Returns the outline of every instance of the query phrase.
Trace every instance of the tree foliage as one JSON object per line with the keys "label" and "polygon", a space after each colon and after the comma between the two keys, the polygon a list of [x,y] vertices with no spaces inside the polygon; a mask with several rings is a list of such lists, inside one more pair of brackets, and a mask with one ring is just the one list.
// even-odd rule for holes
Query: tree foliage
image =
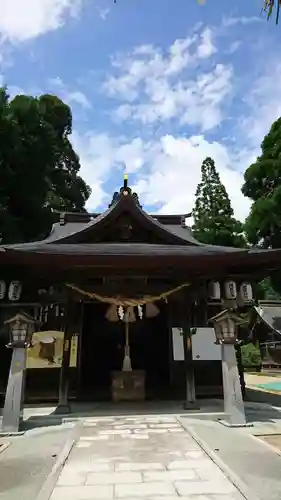
{"label": "tree foliage", "polygon": [[202,162],[201,173],[201,181],[197,186],[195,206],[192,213],[193,214],[194,224],[192,228],[194,236],[200,241],[204,243],[216,245],[227,246],[241,247],[245,246],[245,240],[242,233],[244,228],[241,223],[234,218],[234,213],[226,190],[220,179],[218,172],[216,171],[215,164],[212,158],[207,158]]}
{"label": "tree foliage", "polygon": [[252,343],[249,343],[242,346],[241,349],[242,360],[242,364],[244,368],[250,368],[257,367],[261,366],[262,363],[260,349]]}
{"label": "tree foliage", "polygon": [[277,291],[273,289],[271,281],[269,277],[268,277],[257,283],[256,288],[256,298],[259,300],[280,300],[281,296],[280,297],[280,293]]}
{"label": "tree foliage", "polygon": [[[244,184],[242,188],[243,194],[253,200],[251,210],[245,224],[245,229],[250,243],[257,245],[263,248],[281,248],[281,220],[280,216],[281,210],[281,117],[272,124],[269,133],[265,136],[261,146],[261,154],[257,159],[246,171],[244,175]],[[280,273],[275,273],[271,280],[274,290],[281,292],[280,281],[281,277]]]}
{"label": "tree foliage", "polygon": [[20,95],[10,100],[6,88],[0,88],[0,232],[3,243],[30,241],[45,236],[51,226],[52,220],[52,209],[79,211],[83,210],[86,201],[90,194],[90,189],[79,175],[80,166],[79,159],[72,147],[69,139],[72,129],[72,117],[70,108],[54,95],[43,95],[38,98]]}
{"label": "tree foliage", "polygon": [[261,145],[261,154],[257,159],[246,171],[244,175],[244,184],[242,188],[243,194],[253,200],[251,210],[246,222],[245,228],[250,242],[265,248],[276,248],[281,246],[281,220],[280,216],[281,206],[281,117],[273,123],[269,132],[265,137]]}

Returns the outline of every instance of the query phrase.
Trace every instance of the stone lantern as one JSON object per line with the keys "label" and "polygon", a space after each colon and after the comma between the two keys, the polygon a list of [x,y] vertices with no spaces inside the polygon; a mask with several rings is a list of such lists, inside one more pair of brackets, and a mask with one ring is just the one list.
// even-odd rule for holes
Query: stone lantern
{"label": "stone lantern", "polygon": [[243,427],[247,426],[246,422],[244,406],[241,389],[236,357],[235,346],[238,334],[237,327],[238,318],[229,310],[224,310],[209,320],[215,330],[216,342],[221,345],[222,355],[222,368],[223,380],[224,402],[224,411],[228,419],[229,420],[223,424],[233,427]]}
{"label": "stone lantern", "polygon": [[13,349],[12,357],[8,382],[6,390],[5,401],[3,412],[2,425],[2,433],[15,434],[19,432],[22,419],[24,392],[24,387],[26,363],[26,353],[27,349],[30,345],[36,322],[32,317],[24,313],[19,313],[14,316],[5,322],[9,329],[10,341],[7,347]]}
{"label": "stone lantern", "polygon": [[215,331],[216,339],[216,344],[227,344],[234,345],[237,343],[237,339],[238,331],[236,325],[237,321],[237,317],[232,312],[228,310],[224,310],[213,317],[208,322],[212,323]]}

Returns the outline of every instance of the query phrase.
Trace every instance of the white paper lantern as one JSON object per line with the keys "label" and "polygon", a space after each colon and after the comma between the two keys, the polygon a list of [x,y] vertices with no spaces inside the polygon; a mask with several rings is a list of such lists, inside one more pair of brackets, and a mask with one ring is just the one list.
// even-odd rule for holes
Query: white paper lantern
{"label": "white paper lantern", "polygon": [[240,294],[242,299],[246,302],[250,302],[253,298],[253,292],[251,284],[247,282],[243,282],[240,287]]}
{"label": "white paper lantern", "polygon": [[22,285],[20,281],[12,281],[9,286],[8,291],[8,296],[9,300],[13,301],[17,301],[20,299],[22,291]]}
{"label": "white paper lantern", "polygon": [[217,281],[211,281],[208,286],[208,294],[210,299],[214,300],[218,300],[221,298],[221,294],[220,283]]}
{"label": "white paper lantern", "polygon": [[225,283],[225,295],[226,299],[231,300],[236,299],[237,297],[237,290],[236,283],[232,280],[230,280]]}
{"label": "white paper lantern", "polygon": [[5,281],[1,280],[0,283],[0,300],[3,300],[5,296],[6,292],[6,287],[7,289]]}

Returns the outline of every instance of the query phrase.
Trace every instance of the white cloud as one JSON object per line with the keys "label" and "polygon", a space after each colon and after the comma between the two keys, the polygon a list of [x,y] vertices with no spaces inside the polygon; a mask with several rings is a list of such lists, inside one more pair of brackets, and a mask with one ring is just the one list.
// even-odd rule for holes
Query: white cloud
{"label": "white cloud", "polygon": [[114,169],[118,169],[125,171],[131,172],[139,170],[144,164],[147,145],[139,138],[134,138],[131,142],[127,142],[123,139],[110,137],[106,134],[99,134],[93,131],[88,133],[83,136],[75,132],[72,134],[72,141],[75,149],[80,157],[80,162],[82,166],[81,171],[82,176],[92,188],[92,195],[88,202],[88,207],[94,209],[105,201],[106,194],[102,185],[111,176]]}
{"label": "white cloud", "polygon": [[209,142],[202,136],[192,136],[188,138],[165,135],[147,142],[138,136],[131,141],[93,132],[83,137],[74,134],[73,139],[74,145],[80,156],[82,167],[81,174],[91,186],[93,190],[92,196],[88,202],[88,208],[93,210],[105,201],[106,194],[103,190],[103,184],[111,177],[113,172],[121,171],[126,171],[134,175],[135,183],[134,188],[138,193],[144,206],[162,205],[161,213],[187,213],[193,208],[195,191],[201,175],[201,164],[205,157],[210,156],[214,158],[218,171],[231,199],[237,217],[244,219],[248,212],[250,202],[241,195],[242,174],[231,168],[237,160],[224,145],[217,142]]}
{"label": "white cloud", "polygon": [[218,63],[213,70],[207,73],[201,73],[196,78],[177,82],[172,87],[166,79],[150,80],[146,80],[146,93],[148,97],[145,101],[135,104],[121,104],[114,112],[113,117],[119,121],[125,120],[129,118],[138,120],[145,124],[152,124],[158,121],[163,121],[177,118],[179,124],[195,125],[200,127],[202,131],[210,130],[220,124],[222,117],[222,107],[228,94],[231,90],[232,70],[231,66],[226,66]]}
{"label": "white cloud", "polygon": [[209,27],[205,28],[201,34],[199,45],[198,45],[196,54],[199,58],[203,58],[209,57],[214,54],[217,50],[213,43],[213,34]]}
{"label": "white cloud", "polygon": [[[151,124],[177,118],[179,123],[199,126],[203,131],[211,129],[219,124],[222,119],[222,106],[231,90],[232,70],[230,65],[217,64],[213,63],[207,72],[200,72],[194,75],[194,70],[202,59],[209,59],[217,50],[213,43],[214,35],[210,28],[205,27],[202,31],[184,39],[177,39],[169,48],[166,53],[150,45],[145,45],[135,48],[132,53],[124,57],[119,55],[113,62],[113,66],[119,74],[115,76],[109,76],[104,85],[104,89],[110,96],[120,98],[124,102],[113,111],[114,120],[120,121],[130,118],[146,124]],[[193,69],[193,77],[189,72]]]}
{"label": "white cloud", "polygon": [[237,40],[233,42],[232,42],[229,47],[226,51],[228,54],[232,54],[238,50],[242,43],[241,40]]}
{"label": "white cloud", "polygon": [[108,8],[100,8],[99,6],[98,11],[98,13],[100,17],[104,22],[110,13],[110,9]]}
{"label": "white cloud", "polygon": [[264,137],[264,135],[268,133],[271,126],[274,121],[281,116],[280,86],[281,84],[281,64],[275,61],[268,61],[262,71],[259,77],[251,83],[251,88],[244,100],[247,111],[246,115],[241,117],[239,125],[240,132],[242,132],[244,147],[248,147],[254,160],[259,155],[260,149],[260,145]]}
{"label": "white cloud", "polygon": [[79,12],[81,6],[82,0],[0,0],[0,32],[3,37],[13,42],[27,40],[58,28],[63,25],[68,16],[76,17]]}
{"label": "white cloud", "polygon": [[262,18],[255,16],[248,17],[244,16],[239,17],[229,16],[227,17],[223,17],[222,24],[223,27],[227,28],[238,25],[242,25],[246,26],[254,23],[261,22]]}
{"label": "white cloud", "polygon": [[201,177],[201,163],[208,155],[215,159],[217,169],[231,199],[237,218],[244,219],[248,212],[249,203],[241,194],[242,175],[237,171],[231,168],[234,161],[226,147],[217,142],[209,142],[202,136],[192,136],[188,138],[166,135],[154,144],[151,150],[151,160],[149,173],[140,180],[135,187],[141,196],[145,204],[162,204],[161,213],[187,213],[194,207],[195,192]]}
{"label": "white cloud", "polygon": [[59,93],[63,101],[70,105],[76,104],[81,107],[85,109],[91,109],[91,103],[87,97],[82,91],[78,90],[70,90],[64,82],[58,77],[49,79],[48,83],[53,92]]}
{"label": "white cloud", "polygon": [[131,53],[126,56],[117,56],[113,61],[113,66],[121,72],[121,76],[109,76],[104,85],[104,88],[110,96],[115,96],[123,98],[130,101],[134,101],[139,95],[139,85],[143,83],[144,87],[154,81],[158,82],[159,79],[166,80],[173,76],[177,76],[190,65],[194,64],[198,58],[203,58],[210,57],[216,50],[212,41],[212,33],[209,28],[205,28],[201,33],[182,39],[177,39],[169,48],[166,54],[158,48],[151,45],[143,45],[135,48]]}

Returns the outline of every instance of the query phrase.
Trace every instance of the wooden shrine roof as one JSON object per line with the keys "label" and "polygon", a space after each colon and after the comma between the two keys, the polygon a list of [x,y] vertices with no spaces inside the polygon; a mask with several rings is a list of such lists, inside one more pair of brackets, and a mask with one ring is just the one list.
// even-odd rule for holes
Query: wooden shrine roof
{"label": "wooden shrine roof", "polygon": [[[112,202],[106,211],[101,214],[90,214],[86,212],[77,214],[61,214],[59,222],[55,223],[48,237],[41,241],[10,245],[0,245],[1,257],[1,262],[13,263],[26,265],[54,263],[67,266],[92,266],[123,265],[143,266],[147,264],[151,267],[159,265],[193,269],[196,260],[196,267],[205,266],[215,266],[217,270],[223,263],[236,269],[240,266],[262,266],[263,270],[274,270],[280,267],[281,261],[281,250],[242,249],[203,244],[194,238],[190,230],[185,224],[185,215],[150,215],[143,210],[139,203],[137,195],[125,183],[120,192],[114,194]],[[137,231],[132,235],[127,232],[126,241],[116,241],[114,235],[118,234],[116,227],[120,220],[126,222],[129,216],[128,228]],[[143,239],[134,239],[139,227],[142,231]],[[108,240],[108,233],[113,230],[112,238]]]}

